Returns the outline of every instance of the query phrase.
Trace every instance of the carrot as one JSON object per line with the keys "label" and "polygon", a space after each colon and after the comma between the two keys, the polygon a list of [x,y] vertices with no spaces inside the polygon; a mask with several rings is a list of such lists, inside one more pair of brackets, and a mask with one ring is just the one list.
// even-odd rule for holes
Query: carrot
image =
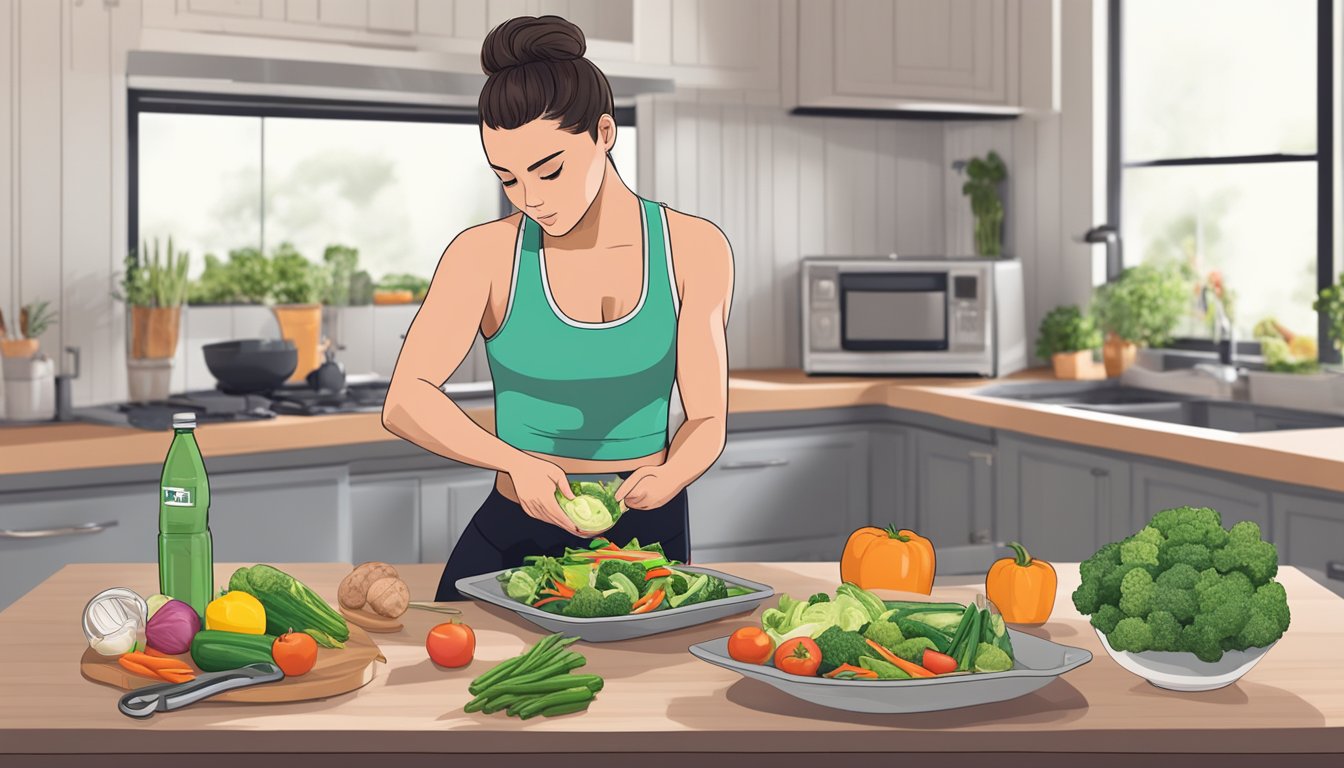
{"label": "carrot", "polygon": [[553,589],[560,597],[573,597],[576,591],[566,584],[562,582],[556,582]]}
{"label": "carrot", "polygon": [[641,603],[630,612],[633,614],[649,612],[656,609],[660,605],[664,598],[665,594],[664,590],[659,589],[649,593],[645,598],[641,598]]}
{"label": "carrot", "polygon": [[155,679],[162,679],[152,670],[138,663],[123,656],[118,659],[118,663],[126,669],[135,674]]}
{"label": "carrot", "polygon": [[673,575],[670,569],[664,567],[660,567],[649,570],[646,574],[646,582],[657,578]]}
{"label": "carrot", "polygon": [[916,678],[926,678],[936,676],[932,672],[925,668],[897,656],[875,641],[867,638],[866,643],[880,653],[882,658]]}
{"label": "carrot", "polygon": [[171,655],[158,650],[150,646],[146,645],[144,653],[150,656],[159,657],[171,657]]}
{"label": "carrot", "polygon": [[161,656],[159,657],[151,656],[142,652],[133,652],[122,655],[122,658],[126,658],[147,668],[155,671],[167,669],[185,669],[185,664],[176,658],[169,656]]}
{"label": "carrot", "polygon": [[552,596],[540,600],[532,604],[534,608],[535,607],[539,607],[548,603],[565,599],[561,597],[557,596]]}
{"label": "carrot", "polygon": [[834,678],[845,672],[851,672],[855,673],[855,677],[870,679],[877,679],[878,675],[875,671],[856,666],[847,663],[841,665],[831,672],[824,675],[827,678]]}
{"label": "carrot", "polygon": [[586,552],[577,553],[573,556],[598,561],[605,559],[617,559],[635,561],[654,559],[661,556],[655,552],[638,550],[613,550],[599,549]]}
{"label": "carrot", "polygon": [[613,550],[620,551],[620,548],[613,543],[609,542],[606,546],[599,548],[605,550]]}
{"label": "carrot", "polygon": [[187,682],[195,679],[195,674],[189,671],[183,672],[168,670],[160,671],[160,676],[169,682],[178,683]]}

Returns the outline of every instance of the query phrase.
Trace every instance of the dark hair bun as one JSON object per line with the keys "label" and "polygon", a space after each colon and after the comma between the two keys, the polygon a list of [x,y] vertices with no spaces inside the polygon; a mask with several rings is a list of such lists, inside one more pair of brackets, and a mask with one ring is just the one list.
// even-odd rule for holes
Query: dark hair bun
{"label": "dark hair bun", "polygon": [[488,75],[514,67],[539,62],[559,62],[583,58],[586,48],[586,42],[582,29],[559,16],[546,15],[538,17],[525,16],[512,18],[491,30],[484,40],[481,56],[483,71]]}

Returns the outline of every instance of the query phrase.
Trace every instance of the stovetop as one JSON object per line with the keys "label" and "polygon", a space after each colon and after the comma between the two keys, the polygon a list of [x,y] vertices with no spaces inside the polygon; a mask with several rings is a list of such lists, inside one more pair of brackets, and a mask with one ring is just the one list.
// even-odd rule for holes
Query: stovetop
{"label": "stovetop", "polygon": [[384,379],[364,382],[351,383],[341,392],[315,390],[305,385],[286,385],[265,394],[233,395],[214,390],[198,390],[172,395],[164,400],[145,403],[114,403],[75,409],[75,415],[79,420],[152,430],[171,429],[173,413],[193,411],[197,414],[197,424],[271,419],[278,415],[298,415],[302,416],[381,411],[388,385]]}

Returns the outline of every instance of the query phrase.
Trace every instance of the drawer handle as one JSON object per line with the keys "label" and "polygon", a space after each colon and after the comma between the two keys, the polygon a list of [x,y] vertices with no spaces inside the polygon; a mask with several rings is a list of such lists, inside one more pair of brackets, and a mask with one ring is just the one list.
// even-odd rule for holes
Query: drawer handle
{"label": "drawer handle", "polygon": [[989,452],[973,451],[968,452],[968,457],[973,459],[982,460],[989,466],[993,466],[993,454]]}
{"label": "drawer handle", "polygon": [[1092,468],[1090,471],[1092,476],[1097,477],[1104,477],[1109,476],[1109,471],[1105,469],[1101,468]]}
{"label": "drawer handle", "polygon": [[1326,569],[1328,578],[1339,580],[1344,580],[1344,561],[1328,561]]}
{"label": "drawer handle", "polygon": [[720,468],[724,470],[735,470],[761,468],[787,465],[789,460],[780,458],[763,460],[734,462],[721,465]]}
{"label": "drawer handle", "polygon": [[0,529],[0,538],[25,539],[48,538],[71,535],[90,534],[102,532],[105,528],[117,526],[119,521],[114,520],[101,523],[87,523],[73,526],[45,529],[20,530]]}

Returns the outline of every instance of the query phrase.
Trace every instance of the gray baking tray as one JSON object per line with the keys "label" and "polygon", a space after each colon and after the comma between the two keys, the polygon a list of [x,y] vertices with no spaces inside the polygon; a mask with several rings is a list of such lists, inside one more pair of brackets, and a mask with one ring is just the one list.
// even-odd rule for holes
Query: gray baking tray
{"label": "gray baking tray", "polygon": [[690,653],[705,661],[770,685],[796,698],[830,708],[867,713],[912,713],[960,708],[1017,698],[1041,688],[1059,676],[1090,661],[1093,655],[1088,650],[1059,644],[1008,628],[1016,662],[1013,669],[1004,672],[967,674],[908,680],[842,680],[792,675],[768,665],[749,664],[732,659],[727,652],[728,637],[720,638],[690,646]]}
{"label": "gray baking tray", "polygon": [[552,632],[561,632],[591,642],[620,641],[680,629],[751,611],[775,594],[772,587],[708,568],[677,564],[676,570],[716,576],[730,586],[738,586],[754,590],[749,594],[643,614],[585,619],[568,617],[546,612],[508,597],[496,577],[501,571],[460,579],[455,583],[459,592],[472,598],[505,608]]}

